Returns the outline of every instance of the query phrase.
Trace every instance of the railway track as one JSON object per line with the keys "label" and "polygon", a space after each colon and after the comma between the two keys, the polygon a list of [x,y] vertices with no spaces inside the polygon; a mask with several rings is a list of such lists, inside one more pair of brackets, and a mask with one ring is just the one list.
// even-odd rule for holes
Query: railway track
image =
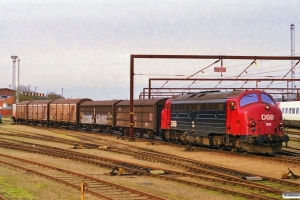
{"label": "railway track", "polygon": [[[220,184],[239,185],[239,187],[253,188],[257,191],[264,191],[272,193],[279,195],[283,193],[282,189],[284,188],[286,192],[287,191],[292,191],[293,187],[299,188],[299,185],[296,184],[289,188],[285,188],[282,185],[290,185],[293,183],[289,182],[283,183],[285,182],[281,180],[277,180],[267,177],[261,177],[266,181],[262,183],[268,185],[271,181],[273,186],[277,181],[278,189],[274,188],[265,186],[251,182],[247,181],[241,179],[240,176],[258,176],[243,172],[239,172],[235,170],[231,170],[226,168],[220,169],[220,167],[209,165],[205,163],[199,164],[199,162],[194,161],[187,159],[180,158],[176,157],[170,158],[170,155],[162,154],[158,152],[150,152],[143,153],[139,150],[140,151],[127,153],[127,154],[135,156],[140,159],[150,160],[153,162],[166,162],[171,165],[175,165],[180,166],[194,173],[208,174],[210,176],[216,176],[219,178],[211,178],[207,176],[203,176],[180,173],[168,170],[164,170],[168,176],[166,177],[160,176],[168,180],[172,180],[171,176],[192,177],[198,179],[202,179],[215,182],[219,182]],[[110,167],[114,166],[116,164],[121,166],[125,168],[130,171],[133,168],[131,164],[117,163],[117,161],[111,161],[114,163]],[[105,150],[114,150],[118,153],[124,153],[124,148],[121,152],[120,149],[113,148],[109,148]],[[142,167],[140,166],[138,167],[145,170],[142,170],[143,174],[145,173],[147,166]],[[12,148],[13,144],[11,142],[7,148]],[[207,185],[198,185],[198,187],[207,187]],[[45,137],[39,136],[43,140],[50,137]],[[181,182],[187,184],[196,184],[189,182]],[[140,171],[136,171],[132,173],[141,173]],[[53,153],[54,151],[50,147],[50,151]],[[83,157],[87,157],[89,155],[82,155]],[[208,168],[211,170],[206,170],[202,168]],[[213,190],[216,190],[216,188],[209,188]],[[78,153],[76,153],[76,157],[78,158]],[[29,147],[32,143],[27,144]],[[44,148],[42,152],[46,152]],[[55,138],[56,141],[60,139]],[[187,166],[189,165],[196,165],[194,166]],[[231,193],[233,191],[226,191]],[[236,195],[242,195],[237,193],[236,193]],[[15,136],[17,134],[11,134]],[[13,141],[17,143],[19,141]],[[265,198],[264,196],[259,198]],[[174,181],[180,181],[178,180],[173,180]],[[229,180],[227,182],[224,180]],[[173,160],[177,160],[176,162]],[[37,137],[37,135],[34,136]],[[63,153],[66,154],[66,152]],[[103,160],[103,158],[100,159]]]}
{"label": "railway track", "polygon": [[10,156],[4,154],[0,154],[0,164],[16,168],[50,179],[54,181],[74,188],[80,190],[81,188],[79,180],[83,180],[85,184],[88,184],[88,193],[96,197],[103,199],[111,200],[116,199],[126,199],[138,200],[142,199],[147,200],[147,199],[160,200],[166,200],[165,198],[159,197],[151,194],[113,183],[95,178],[90,176],[51,166],[27,160],[16,157]]}
{"label": "railway track", "polygon": [[[196,151],[201,151],[220,152],[224,153],[224,154],[244,156],[256,158],[256,159],[269,160],[280,162],[296,164],[300,164],[300,149],[291,147],[289,148],[285,148],[285,152],[283,153],[271,154],[248,154],[239,152],[223,151],[213,148],[204,147],[196,146],[191,147]],[[68,136],[74,137],[78,138],[83,141],[87,141],[88,142],[83,142],[81,143],[87,147],[91,145],[96,141],[94,140],[101,140],[101,138],[93,136],[90,135],[92,134],[80,132],[80,134],[78,134],[78,132],[68,130],[47,128],[37,126],[36,128],[43,130],[50,130],[55,133],[64,134]],[[155,143],[156,143],[164,145],[178,146],[178,144],[168,143],[162,141],[156,140],[155,139]],[[136,137],[136,140],[141,140],[149,143],[149,139],[147,139]],[[74,144],[74,141],[65,139],[64,141],[65,143]],[[106,133],[100,133],[103,134],[110,135],[112,134]],[[106,144],[108,144],[108,141],[105,141]]]}
{"label": "railway track", "polygon": [[[219,149],[204,147],[194,146],[191,148],[195,151],[204,151],[217,152],[221,152],[225,154],[250,157],[257,159],[268,160],[280,162],[296,164],[300,164],[300,151],[299,149],[299,153],[297,148],[285,148],[284,146],[285,151],[281,153],[273,154],[247,154],[239,152],[223,151],[217,150]],[[103,140],[103,144],[99,144],[99,143],[102,139],[96,135],[92,136],[88,133],[84,133],[80,132],[80,133],[68,130],[59,129],[49,129],[53,132],[60,134],[64,134],[68,136],[77,138],[81,140],[83,145],[87,147],[88,148],[93,148],[95,147],[94,142],[97,141],[99,145],[106,145],[110,143],[106,140]],[[164,145],[173,146],[178,146],[178,144],[167,143],[162,141],[159,141],[155,140],[155,143]],[[60,141],[65,143],[74,144],[74,140],[63,139],[65,140],[63,142],[61,138]],[[141,140],[145,142],[149,142],[149,139],[145,139],[136,137],[136,140]],[[40,129],[45,130],[50,130],[43,128],[39,127]],[[54,136],[52,140],[56,140]],[[116,143],[111,143],[109,144],[113,145]],[[127,146],[130,147],[134,147],[131,145]],[[112,135],[110,134],[105,134],[108,135]],[[32,137],[36,137],[34,136],[29,136]],[[44,135],[39,134],[42,136]]]}
{"label": "railway track", "polygon": [[[167,176],[160,176],[162,179],[170,181],[178,182],[183,184],[192,185],[196,187],[222,192],[232,194],[236,196],[241,196],[246,198],[257,199],[278,199],[274,197],[266,197],[274,195],[270,195],[264,196],[260,194],[255,194],[253,191],[249,193],[225,188],[224,185],[235,186],[235,187],[239,185],[241,187],[240,190],[246,190],[242,187],[250,187],[253,189],[257,189],[257,187],[250,186],[246,184],[239,184],[225,180],[219,180],[214,178],[214,179],[206,177],[205,180],[208,182],[219,182],[219,184],[215,185],[204,184],[188,181],[186,177],[197,177],[182,173],[174,172],[170,176],[171,170],[166,171]],[[126,170],[133,174],[135,173],[138,175],[145,175],[145,173],[153,177],[157,177],[160,175],[149,174],[147,168],[139,166],[132,166],[131,164],[123,163],[117,166],[120,166]],[[88,162],[94,164],[100,165],[100,163],[93,161],[89,161],[80,159],[78,155],[76,156],[66,155],[65,151],[63,157],[61,153],[55,155],[55,153],[51,153],[51,156],[56,156],[62,158],[62,157],[67,158],[78,161],[84,162]],[[270,192],[280,195],[284,191],[279,191],[265,187],[259,187],[259,191],[265,191],[261,193]],[[47,177],[46,175],[39,174],[37,171],[32,171],[32,167],[25,168],[21,167],[21,169],[29,171]],[[9,148],[21,150],[25,150],[20,147],[21,146],[16,146],[10,143]],[[103,161],[101,165],[111,168],[116,164],[115,160],[113,164],[103,163]],[[40,152],[34,151],[37,153],[46,155],[50,155],[50,153],[45,151],[43,148]],[[59,180],[55,179],[55,181],[66,184],[73,187],[75,187],[69,184],[64,182],[63,180]],[[16,165],[11,166],[15,167],[22,165],[25,165],[21,163]],[[27,148],[25,151],[34,153]],[[68,174],[73,172],[63,170]],[[1,147],[5,147],[1,142],[0,144]],[[45,166],[43,164],[42,169],[44,170]],[[95,197],[98,194],[92,193]],[[8,164],[10,162],[4,162],[4,164]],[[73,179],[68,176],[67,179]],[[127,195],[124,199],[128,199]],[[22,162],[27,162],[22,159]],[[75,178],[78,183],[78,178]],[[119,191],[117,196],[120,196]],[[86,154],[85,157],[89,157]],[[61,169],[55,169],[60,171]]]}

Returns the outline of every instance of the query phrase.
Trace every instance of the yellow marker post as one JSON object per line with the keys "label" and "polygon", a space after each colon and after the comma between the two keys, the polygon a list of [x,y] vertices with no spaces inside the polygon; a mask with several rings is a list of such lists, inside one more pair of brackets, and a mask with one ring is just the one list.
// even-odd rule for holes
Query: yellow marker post
{"label": "yellow marker post", "polygon": [[81,186],[81,200],[84,200],[84,193],[88,191],[88,184],[86,183],[83,182],[85,181],[82,181]]}
{"label": "yellow marker post", "polygon": [[81,184],[81,200],[84,200],[84,181],[82,181]]}

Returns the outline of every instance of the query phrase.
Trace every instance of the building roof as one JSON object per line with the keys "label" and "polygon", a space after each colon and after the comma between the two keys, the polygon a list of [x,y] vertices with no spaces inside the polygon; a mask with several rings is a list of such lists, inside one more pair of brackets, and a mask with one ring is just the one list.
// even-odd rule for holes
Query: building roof
{"label": "building roof", "polygon": [[0,92],[2,90],[7,90],[16,91],[9,88],[0,88]]}

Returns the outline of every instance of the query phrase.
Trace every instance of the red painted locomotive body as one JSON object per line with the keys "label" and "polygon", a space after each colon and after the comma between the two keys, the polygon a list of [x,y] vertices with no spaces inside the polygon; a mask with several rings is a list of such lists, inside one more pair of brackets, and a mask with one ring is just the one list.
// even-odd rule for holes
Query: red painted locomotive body
{"label": "red painted locomotive body", "polygon": [[271,96],[264,92],[253,90],[250,91],[214,92],[206,92],[194,94],[189,94],[172,99],[165,102],[164,110],[162,112],[162,121],[161,125],[162,131],[162,137],[166,140],[194,143],[228,149],[235,150],[244,150],[250,152],[266,152],[271,153],[281,151],[282,141],[288,141],[288,137],[284,133],[282,115]]}

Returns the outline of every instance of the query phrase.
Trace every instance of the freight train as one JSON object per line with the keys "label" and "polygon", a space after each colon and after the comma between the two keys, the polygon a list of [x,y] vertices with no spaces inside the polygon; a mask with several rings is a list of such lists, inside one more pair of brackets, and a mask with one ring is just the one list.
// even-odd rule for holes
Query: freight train
{"label": "freight train", "polygon": [[[286,142],[290,139],[284,132],[282,113],[271,96],[265,92],[256,90],[247,91],[238,90],[225,92],[217,91],[209,91],[180,95],[169,98],[147,99],[133,100],[133,121],[134,133],[140,136],[147,134],[152,138],[158,136],[166,141],[189,144],[206,145],[234,151],[240,151],[266,153],[273,153],[281,151],[282,142]],[[81,128],[89,131],[93,129],[111,132],[117,130],[124,134],[128,134],[130,125],[130,100],[122,100],[94,101],[90,99],[60,99],[56,100],[46,100],[24,101],[17,104],[16,111],[16,122],[36,125],[41,124],[46,126],[74,128],[75,129]]]}
{"label": "freight train", "polygon": [[288,127],[291,127],[300,128],[300,101],[289,101],[287,102],[280,102],[278,103],[278,107],[281,109],[284,120],[284,125]]}

